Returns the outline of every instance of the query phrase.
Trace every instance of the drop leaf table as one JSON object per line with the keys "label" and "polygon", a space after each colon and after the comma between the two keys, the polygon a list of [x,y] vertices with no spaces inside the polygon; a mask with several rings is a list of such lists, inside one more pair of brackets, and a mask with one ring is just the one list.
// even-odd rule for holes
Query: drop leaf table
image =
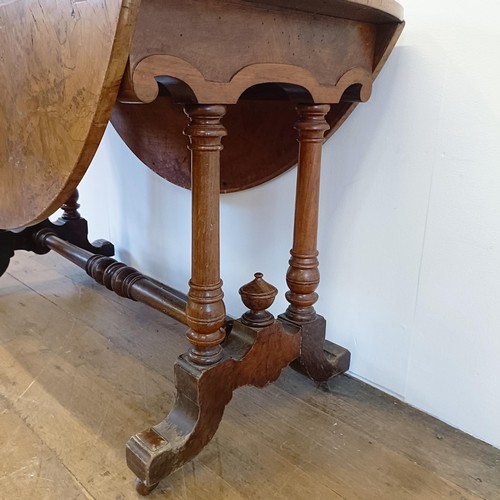
{"label": "drop leaf table", "polygon": [[[53,250],[85,270],[95,280],[120,296],[142,302],[187,325],[188,351],[175,364],[177,397],[173,408],[161,423],[131,437],[126,448],[127,463],[138,478],[137,490],[144,495],[153,490],[162,479],[197,455],[213,436],[235,389],[244,385],[266,386],[289,364],[315,381],[325,381],[349,369],[350,352],[325,340],[325,319],[315,312],[319,274],[317,242],[320,173],[322,144],[342,123],[357,104],[368,99],[374,82],[404,27],[402,8],[394,0],[44,0],[0,0],[0,275],[5,272],[15,251],[24,250],[42,254]],[[80,216],[77,187],[94,155],[109,121],[136,156],[161,177],[192,191],[192,272],[187,296],[113,259],[114,245],[103,240],[88,242],[87,222]],[[226,315],[220,273],[219,228],[219,194],[246,189],[270,180],[298,163],[294,233],[287,277],[289,308],[276,319],[268,311],[278,291],[259,274],[238,291],[248,310],[239,320]],[[47,218],[62,207],[63,215],[54,223]]]}

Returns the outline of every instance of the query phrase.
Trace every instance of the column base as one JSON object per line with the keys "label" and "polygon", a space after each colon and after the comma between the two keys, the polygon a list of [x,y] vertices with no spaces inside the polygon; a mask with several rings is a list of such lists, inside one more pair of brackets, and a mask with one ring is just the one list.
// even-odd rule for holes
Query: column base
{"label": "column base", "polygon": [[301,351],[300,356],[290,365],[297,371],[305,375],[312,380],[318,382],[324,382],[341,374],[349,370],[351,353],[346,349],[325,339],[326,331],[326,319],[318,314],[315,319],[309,322],[298,323],[291,320],[284,314],[279,316],[280,320],[301,328]]}
{"label": "column base", "polygon": [[208,367],[195,366],[186,355],[180,356],[175,366],[175,381],[177,392],[175,406],[161,423],[132,437],[127,444],[126,456],[128,465],[138,478],[137,491],[143,495],[150,493],[161,480],[194,458],[207,445],[214,435],[220,423],[226,406],[232,398],[233,392],[239,387],[246,385],[263,387],[277,379],[283,369],[299,355],[300,337],[299,329],[294,326],[276,321],[269,327],[259,330],[255,330],[244,325],[239,321],[235,321],[231,333],[224,344],[224,357],[218,364]]}

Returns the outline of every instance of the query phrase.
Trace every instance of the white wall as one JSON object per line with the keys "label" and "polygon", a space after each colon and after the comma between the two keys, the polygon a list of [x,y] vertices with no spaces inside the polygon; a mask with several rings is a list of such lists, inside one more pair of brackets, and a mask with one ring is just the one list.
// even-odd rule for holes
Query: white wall
{"label": "white wall", "polygon": [[[496,0],[484,0],[475,6],[464,0],[405,0],[407,28],[377,82],[370,102],[360,107],[326,145],[322,180],[320,234],[322,282],[317,310],[329,319],[328,338],[352,350],[352,374],[500,448],[500,194],[500,100],[497,87],[500,70],[500,31],[497,27],[500,5]],[[119,258],[185,291],[189,277],[190,221],[189,193],[156,177],[131,154],[110,128],[81,188],[82,210],[90,222],[93,237],[108,237],[117,245]],[[222,267],[228,311],[235,316],[243,311],[236,290],[259,270],[284,293],[288,253],[291,244],[295,171],[291,171],[266,185],[241,193],[222,197]],[[287,305],[281,296],[272,311],[281,313]]]}

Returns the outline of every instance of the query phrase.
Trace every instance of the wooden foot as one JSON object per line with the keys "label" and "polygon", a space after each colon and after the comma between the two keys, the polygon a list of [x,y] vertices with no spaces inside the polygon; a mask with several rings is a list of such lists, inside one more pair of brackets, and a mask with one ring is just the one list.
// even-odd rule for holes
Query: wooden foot
{"label": "wooden foot", "polygon": [[3,230],[0,230],[0,277],[4,274],[8,268],[11,259],[14,255],[15,246],[14,245],[14,239],[11,232]]}
{"label": "wooden foot", "polygon": [[224,344],[224,357],[218,364],[206,367],[194,364],[187,355],[180,356],[175,366],[175,375],[177,394],[175,406],[166,418],[160,424],[132,437],[127,444],[127,463],[142,484],[139,492],[148,493],[165,477],[195,457],[212,438],[218,428],[226,406],[232,398],[233,391],[244,385],[263,387],[278,378],[283,368],[298,357],[300,345],[299,329],[288,323],[274,322],[271,326],[261,329],[253,329],[244,325],[239,321],[235,321],[231,333]]}
{"label": "wooden foot", "polygon": [[51,221],[45,221],[45,222],[19,232],[15,232],[2,230],[0,232],[0,277],[7,271],[11,259],[17,250],[31,251],[38,254],[43,254],[48,253],[49,250],[37,244],[33,236],[40,228],[52,225]]}
{"label": "wooden foot", "polygon": [[136,479],[136,490],[140,495],[145,496],[149,495],[158,485],[158,483],[148,487],[146,484],[138,479]]}
{"label": "wooden foot", "polygon": [[6,272],[11,259],[14,255],[15,251],[20,250],[30,251],[40,255],[48,253],[49,249],[45,246],[39,244],[36,240],[35,235],[42,229],[48,229],[62,239],[78,247],[98,255],[109,256],[114,255],[114,248],[113,244],[105,240],[100,240],[90,243],[88,239],[88,224],[86,220],[81,217],[78,211],[78,192],[76,190],[72,197],[62,206],[63,212],[63,216],[53,223],[48,219],[34,226],[30,227],[18,232],[0,230],[0,277]]}
{"label": "wooden foot", "polygon": [[57,221],[54,223],[48,220],[34,226],[25,229],[19,232],[6,231],[0,230],[0,277],[4,274],[8,268],[10,260],[14,255],[15,251],[22,250],[33,252],[39,255],[47,254],[50,250],[45,246],[38,243],[36,236],[42,230],[50,230],[51,233],[66,241],[95,254],[106,256],[112,256],[114,253],[114,246],[109,242],[105,240],[101,240],[91,243],[87,240],[88,228],[87,221],[83,219],[71,221]]}
{"label": "wooden foot", "polygon": [[34,226],[30,227],[18,232],[0,230],[0,277],[6,272],[11,259],[14,255],[15,251],[20,250],[30,251],[40,255],[48,253],[50,249],[36,241],[35,235],[42,229],[49,229],[56,235],[62,239],[92,253],[105,256],[114,256],[114,248],[113,244],[105,240],[100,240],[90,243],[88,239],[88,224],[86,220],[81,217],[78,211],[79,206],[78,201],[78,191],[76,190],[68,201],[62,206],[63,214],[57,221],[53,223],[48,219]]}
{"label": "wooden foot", "polygon": [[317,382],[324,382],[341,374],[349,370],[351,353],[346,349],[325,339],[326,329],[326,319],[317,314],[314,320],[306,323],[295,323],[286,317],[286,315],[282,315],[278,318],[285,322],[287,321],[301,327],[301,350],[300,357],[291,364],[292,368]]}

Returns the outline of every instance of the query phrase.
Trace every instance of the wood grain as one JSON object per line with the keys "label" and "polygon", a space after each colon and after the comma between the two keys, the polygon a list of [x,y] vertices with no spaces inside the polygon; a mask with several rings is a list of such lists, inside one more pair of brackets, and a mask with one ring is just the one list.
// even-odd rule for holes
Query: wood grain
{"label": "wood grain", "polygon": [[[139,423],[154,423],[172,403],[174,393],[172,363],[185,348],[184,327],[138,303],[126,302],[97,286],[82,271],[55,255],[39,256],[17,255],[8,273],[0,281],[0,392],[0,415],[7,431],[18,432],[19,447],[2,439],[3,463],[4,477],[30,464],[33,456],[49,460],[39,479],[23,475],[23,470],[0,482],[4,498],[126,499],[137,498],[132,486],[132,476],[123,462],[123,444]],[[271,498],[293,500],[350,498],[399,500],[455,498],[498,498],[500,491],[500,450],[493,448],[350,378],[339,377],[327,392],[292,371],[288,371],[278,382],[263,390],[245,388],[236,393],[216,436],[195,461],[170,477],[151,498],[214,499]],[[56,485],[42,478],[62,478]],[[44,447],[53,451],[37,452]]]}
{"label": "wood grain", "polygon": [[143,102],[152,102],[159,91],[154,77],[163,75],[176,78],[188,84],[196,95],[199,103],[227,104],[236,102],[245,89],[257,84],[272,82],[290,83],[304,86],[318,103],[337,103],[348,85],[355,83],[366,85],[364,100],[369,97],[374,48],[378,29],[375,25],[344,19],[315,15],[314,11],[300,12],[282,8],[274,10],[258,8],[251,3],[219,0],[189,0],[182,2],[175,0],[144,0],[139,13],[130,55],[130,69],[135,95]]}
{"label": "wood grain", "polygon": [[0,4],[0,139],[0,228],[7,229],[30,225],[45,218],[57,210],[73,192],[86,170],[96,150],[110,116],[129,51],[131,36],[140,0],[88,0],[84,2],[75,2],[68,0],[53,0],[41,2],[34,0],[18,0]]}
{"label": "wood grain", "polygon": [[1,396],[0,401],[0,414],[1,444],[4,455],[10,454],[10,460],[0,460],[0,496],[6,499],[5,493],[10,498],[35,498],[39,500],[51,500],[55,498],[82,500],[92,498],[89,494],[64,466],[63,462],[14,410],[8,399]]}
{"label": "wood grain", "polygon": [[333,104],[327,118],[332,134],[350,114],[359,100],[369,99],[372,84],[393,48],[403,28],[402,11],[396,2],[358,1],[296,2],[218,0],[202,1],[144,0],[138,18],[127,74],[119,99],[123,102],[148,102],[142,106],[117,104],[111,121],[121,137],[136,155],[160,176],[183,187],[190,187],[189,163],[184,143],[178,134],[183,127],[183,117],[175,102],[230,103],[224,123],[229,132],[221,160],[221,192],[231,192],[249,188],[276,177],[297,163],[297,145],[293,128],[293,103],[289,99],[293,87],[293,99]]}
{"label": "wood grain", "polygon": [[220,275],[220,154],[223,148],[220,140],[228,134],[221,121],[226,111],[224,106],[198,106],[186,106],[185,111],[190,120],[185,132],[189,139],[189,148],[191,152],[192,200],[192,217],[191,274],[186,311],[188,327],[187,338],[191,345],[189,356],[191,361],[199,365],[209,365],[220,361],[223,356],[221,345],[225,337],[225,324],[226,312],[223,299],[222,282]]}
{"label": "wood grain", "polygon": [[157,425],[132,437],[127,444],[127,461],[130,467],[137,475],[139,480],[138,491],[145,495],[155,489],[161,480],[197,456],[200,452],[212,439],[219,426],[226,407],[232,398],[235,390],[247,384],[262,388],[278,378],[283,368],[298,356],[300,345],[299,332],[297,328],[288,326],[276,321],[270,326],[254,331],[235,320],[231,335],[224,345],[225,357],[217,365],[207,368],[200,368],[190,362],[188,355],[180,356],[174,367],[177,392],[175,405],[165,419]]}
{"label": "wood grain", "polygon": [[376,23],[385,23],[403,20],[403,8],[400,4],[393,0],[289,0],[242,0],[249,3],[271,5],[273,6],[308,12],[312,11],[318,14],[328,15],[367,22]]}
{"label": "wood grain", "polygon": [[325,132],[330,128],[325,117],[329,110],[329,105],[302,105],[297,108],[299,119],[294,127],[298,130],[299,150],[299,157],[297,174],[293,245],[286,277],[289,290],[286,294],[286,299],[290,304],[286,313],[290,319],[300,322],[307,322],[313,320],[316,316],[314,305],[318,299],[317,288],[320,282],[319,266],[317,245],[320,184],[322,150]]}
{"label": "wood grain", "polygon": [[[17,0],[0,4],[0,45],[3,51],[0,65],[0,229],[10,229],[34,224],[52,213],[70,196],[87,169],[104,131],[130,49],[130,42],[140,0],[70,2],[66,0],[52,0],[42,5],[34,0]],[[391,0],[341,0],[304,2],[250,1],[171,2],[143,0],[132,53],[130,72],[147,56],[153,54],[175,55],[202,72],[204,81],[213,81],[217,92],[231,81],[233,87],[227,99],[233,101],[244,86],[270,81],[257,64],[273,64],[274,81],[278,76],[287,83],[295,72],[318,100],[337,101],[345,86],[355,80],[363,80],[362,100],[368,98],[371,82],[367,73],[377,74],[391,50],[402,27],[402,8]],[[150,121],[149,107],[122,114],[119,132],[136,154],[161,175],[184,186],[190,185],[184,173],[188,168],[177,147],[171,152],[155,139],[164,132],[157,120]],[[242,163],[241,172],[221,176],[223,191],[232,191],[253,186],[279,175],[294,164],[293,136],[282,133],[289,111],[276,103],[269,111],[270,116],[279,113],[280,119],[269,124],[275,131],[266,156]],[[329,115],[329,123],[337,128],[355,105],[342,103]],[[236,139],[234,143],[235,156],[249,158],[247,147]],[[143,143],[134,139],[146,122],[149,128],[145,135],[154,138]],[[244,22],[235,32],[234,16],[257,22],[252,30]],[[221,48],[228,64],[212,64]],[[149,77],[147,95],[154,96],[157,83]],[[347,68],[357,68],[343,84],[338,85]],[[335,30],[323,31],[320,27],[332,22],[339,24]],[[344,70],[332,47],[344,47],[340,52]],[[303,16],[307,21],[298,31],[296,19]],[[356,45],[366,47],[364,51],[343,50]],[[237,121],[246,122],[249,115],[244,113]],[[184,41],[192,38],[199,50]],[[261,130],[265,137],[270,137],[264,125]],[[235,59],[244,66],[233,68]],[[210,37],[210,44],[205,43],[203,37]],[[147,148],[151,140],[157,147]],[[314,46],[312,53],[303,48]],[[254,143],[262,142],[259,134]]]}
{"label": "wood grain", "polygon": [[[291,127],[296,117],[294,105],[288,101],[257,101],[242,100],[238,104],[228,107],[223,123],[228,131],[228,136],[223,140],[224,150],[221,156],[220,188],[223,193],[232,192],[252,187],[268,180],[283,172],[296,162],[298,150],[298,143]],[[181,134],[187,123],[181,106],[176,105],[170,97],[161,95],[154,103],[135,106],[117,103],[113,111],[112,123],[121,137],[138,158],[160,176],[179,186],[189,189],[191,185],[191,172],[187,139]]]}

